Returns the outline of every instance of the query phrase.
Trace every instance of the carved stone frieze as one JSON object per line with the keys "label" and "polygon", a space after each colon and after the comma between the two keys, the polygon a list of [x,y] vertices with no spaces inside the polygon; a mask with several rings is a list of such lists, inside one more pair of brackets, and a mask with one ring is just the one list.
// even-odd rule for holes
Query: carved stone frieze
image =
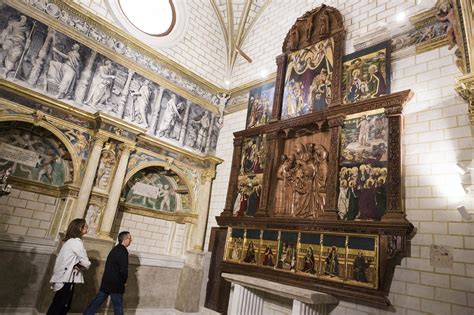
{"label": "carved stone frieze", "polygon": [[64,25],[74,29],[90,39],[110,49],[114,52],[123,55],[133,62],[158,74],[175,84],[183,88],[199,97],[211,102],[213,97],[213,93],[188,79],[168,67],[157,59],[150,56],[141,49],[135,45],[131,45],[127,40],[100,24],[95,22],[85,15],[78,12],[62,1],[46,0],[47,1],[31,0],[22,0],[22,2],[58,21]]}
{"label": "carved stone frieze", "polygon": [[474,125],[474,74],[470,74],[470,75],[463,76],[456,79],[456,82],[455,89],[461,97],[463,97],[468,103],[469,118],[472,125],[473,123]]}

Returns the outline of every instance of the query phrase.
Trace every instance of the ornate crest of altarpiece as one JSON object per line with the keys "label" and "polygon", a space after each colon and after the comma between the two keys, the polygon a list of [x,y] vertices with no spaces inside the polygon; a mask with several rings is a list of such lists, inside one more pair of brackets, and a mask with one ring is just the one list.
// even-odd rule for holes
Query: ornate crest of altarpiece
{"label": "ornate crest of altarpiece", "polygon": [[[350,104],[344,104],[341,93],[341,75],[345,41],[345,33],[342,16],[336,9],[323,5],[299,17],[289,31],[283,44],[283,52],[276,60],[278,66],[272,115],[268,124],[235,133],[232,166],[225,208],[217,219],[219,226],[227,228],[225,247],[219,251],[223,256],[219,271],[242,274],[332,294],[344,299],[380,306],[390,304],[386,297],[397,260],[407,255],[407,238],[413,227],[406,219],[402,198],[401,147],[402,110],[410,95],[410,90],[386,95],[376,92],[381,83],[375,65],[364,81],[369,84],[357,87],[372,97]],[[356,69],[351,85],[355,86],[358,73]]]}

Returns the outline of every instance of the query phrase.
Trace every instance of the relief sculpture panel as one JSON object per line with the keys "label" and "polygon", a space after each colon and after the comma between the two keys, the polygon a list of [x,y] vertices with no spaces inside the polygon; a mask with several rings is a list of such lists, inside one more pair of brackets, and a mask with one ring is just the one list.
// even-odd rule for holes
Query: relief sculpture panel
{"label": "relief sculpture panel", "polygon": [[[153,82],[132,70],[102,55],[79,42],[46,25],[27,16],[7,5],[0,7],[0,37],[2,41],[0,52],[0,77],[83,110],[94,113],[100,111],[146,129],[148,134],[186,148],[200,154],[214,154],[217,143],[217,139],[222,125],[223,112],[214,113]],[[225,105],[228,98],[216,97],[208,102]]]}

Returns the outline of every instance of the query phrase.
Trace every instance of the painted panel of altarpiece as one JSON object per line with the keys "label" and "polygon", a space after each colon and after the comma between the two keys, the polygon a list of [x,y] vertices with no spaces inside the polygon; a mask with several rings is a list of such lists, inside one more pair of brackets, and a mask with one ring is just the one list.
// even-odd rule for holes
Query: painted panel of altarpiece
{"label": "painted panel of altarpiece", "polygon": [[73,167],[70,155],[63,143],[44,128],[31,128],[30,125],[28,129],[12,128],[4,123],[0,127],[0,170],[11,168],[12,175],[18,177],[54,186],[62,186],[64,182],[72,180]]}
{"label": "painted panel of altarpiece", "polygon": [[358,51],[343,58],[342,87],[343,103],[348,104],[385,95],[390,94],[390,42],[384,42],[368,48]]}
{"label": "painted panel of altarpiece", "polygon": [[80,43],[4,4],[0,9],[0,36],[2,44],[0,51],[0,76],[35,91],[92,113],[100,111],[146,129],[149,134],[178,144],[195,151],[203,153],[215,152],[219,131],[222,126],[220,117],[196,104],[189,101],[175,93],[158,85],[124,66],[113,61]]}
{"label": "painted panel of altarpiece", "polygon": [[273,82],[250,90],[249,95],[248,107],[246,124],[246,128],[251,128],[266,124],[272,116],[273,102],[274,95],[275,91],[275,83]]}
{"label": "painted panel of altarpiece", "polygon": [[344,123],[341,141],[341,152],[339,176],[339,184],[338,207],[339,218],[345,220],[378,220],[384,215],[386,208],[386,186],[387,172],[388,122],[383,110],[378,110],[348,116]]}
{"label": "painted panel of altarpiece", "polygon": [[334,40],[330,38],[290,54],[288,58],[288,64],[286,72],[282,111],[281,118],[284,119],[295,117],[314,112],[327,108],[331,101],[331,85],[334,54]]}
{"label": "painted panel of altarpiece", "polygon": [[327,281],[343,283],[361,287],[378,288],[378,235],[365,234],[322,233],[298,231],[280,230],[229,228],[227,236],[224,260],[233,263],[269,268],[282,272],[289,272],[304,276],[316,278]]}
{"label": "painted panel of altarpiece", "polygon": [[225,254],[224,260],[238,263],[242,260],[243,252],[243,246],[245,229],[229,229],[229,232],[227,238]]}
{"label": "painted panel of altarpiece", "polygon": [[257,254],[260,250],[260,235],[261,231],[257,229],[247,229],[246,231],[244,245],[245,252],[243,260],[244,263],[251,264],[257,264],[258,260],[258,256]]}
{"label": "painted panel of altarpiece", "polygon": [[242,157],[240,165],[240,169],[238,179],[238,195],[235,202],[234,209],[234,214],[240,216],[244,215],[251,216],[255,215],[259,205],[262,187],[263,173],[265,166],[265,136],[253,136],[245,139],[242,146]]}

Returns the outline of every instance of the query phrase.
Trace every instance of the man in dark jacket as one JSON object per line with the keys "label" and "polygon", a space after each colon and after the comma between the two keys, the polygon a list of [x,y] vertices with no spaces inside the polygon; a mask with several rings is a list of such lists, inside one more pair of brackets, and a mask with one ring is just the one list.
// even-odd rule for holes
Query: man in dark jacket
{"label": "man in dark jacket", "polygon": [[110,252],[107,259],[100,289],[97,295],[84,312],[83,315],[93,315],[108,297],[110,295],[113,305],[115,315],[123,315],[123,295],[128,275],[128,252],[127,248],[130,244],[132,240],[131,234],[127,231],[119,232],[118,240],[119,244],[114,247]]}

